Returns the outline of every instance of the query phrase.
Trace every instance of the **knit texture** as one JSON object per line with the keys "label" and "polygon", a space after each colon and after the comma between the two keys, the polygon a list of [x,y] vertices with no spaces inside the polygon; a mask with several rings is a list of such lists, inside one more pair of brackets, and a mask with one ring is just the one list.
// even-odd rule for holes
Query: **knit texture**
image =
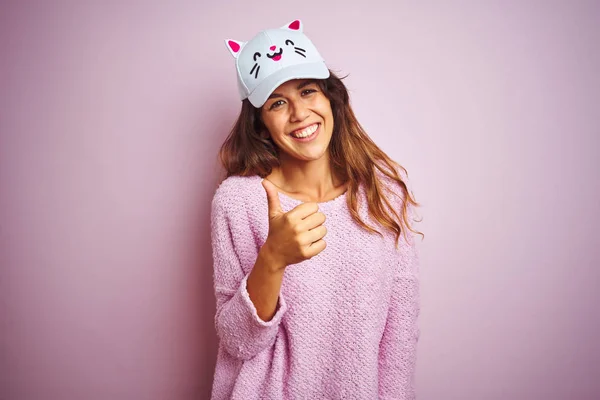
{"label": "knit texture", "polygon": [[[268,323],[260,319],[246,289],[246,280],[268,235],[269,226],[267,197],[259,176],[246,177],[232,176],[222,182],[213,196],[211,215],[211,232],[214,268],[214,287],[217,301],[215,321],[219,344],[212,394],[212,400],[291,399],[415,399],[414,377],[419,330],[418,326],[419,304],[418,254],[413,235],[407,232],[408,241],[401,235],[398,249],[395,248],[395,236],[368,216],[364,187],[359,190],[359,214],[363,220],[383,233],[384,237],[367,231],[352,219],[345,193],[330,201],[319,204],[319,210],[326,215],[326,248],[314,258],[286,267],[276,315]],[[287,212],[303,202],[280,192],[279,196],[283,212]],[[400,189],[382,176],[383,188],[401,194]],[[395,208],[400,211],[402,198],[389,196]]]}

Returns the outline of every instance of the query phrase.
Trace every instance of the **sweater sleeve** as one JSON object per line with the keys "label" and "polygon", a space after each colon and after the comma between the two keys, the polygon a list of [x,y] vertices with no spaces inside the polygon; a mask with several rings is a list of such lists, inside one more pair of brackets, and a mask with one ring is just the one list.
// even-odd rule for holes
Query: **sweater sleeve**
{"label": "sweater sleeve", "polygon": [[379,400],[407,400],[416,398],[415,383],[415,375],[417,344],[420,333],[418,322],[418,318],[420,310],[419,301],[419,258],[412,232],[407,231],[408,242],[401,234],[398,252],[399,256],[395,261],[395,272],[391,297],[386,324],[380,345],[379,364]]}
{"label": "sweater sleeve", "polygon": [[[241,233],[244,240],[253,240],[249,232],[243,231],[249,226],[247,221],[240,222],[239,226],[228,218],[227,207],[222,196],[216,195],[212,202],[211,215],[211,237],[213,256],[213,271],[216,306],[215,324],[220,343],[229,354],[238,359],[249,360],[274,343],[282,317],[287,308],[284,298],[280,295],[276,312],[273,318],[269,321],[264,321],[260,319],[247,291],[246,284],[249,273],[244,273],[238,253],[248,254],[250,252],[238,249],[233,238],[232,231],[237,233],[236,239]],[[240,216],[238,209],[235,215]]]}

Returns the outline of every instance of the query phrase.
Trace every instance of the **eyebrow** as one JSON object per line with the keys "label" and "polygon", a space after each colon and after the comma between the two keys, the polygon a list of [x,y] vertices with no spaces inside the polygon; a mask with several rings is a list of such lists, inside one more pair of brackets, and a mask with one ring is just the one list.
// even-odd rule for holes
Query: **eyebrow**
{"label": "eyebrow", "polygon": [[[316,83],[316,80],[314,79],[310,79],[312,80],[307,80],[299,84],[296,89],[299,90],[311,84]],[[279,97],[283,97],[283,95],[276,93],[272,93],[269,97],[269,99]]]}

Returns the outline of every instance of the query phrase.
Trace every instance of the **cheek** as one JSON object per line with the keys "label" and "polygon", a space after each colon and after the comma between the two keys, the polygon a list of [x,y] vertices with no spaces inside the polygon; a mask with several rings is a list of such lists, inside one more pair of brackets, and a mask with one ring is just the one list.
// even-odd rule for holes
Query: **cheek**
{"label": "cheek", "polygon": [[333,122],[333,113],[330,104],[326,99],[320,106],[320,110],[319,111],[323,118],[327,120],[331,125]]}
{"label": "cheek", "polygon": [[274,118],[273,114],[265,111],[261,114],[261,117],[263,124],[266,128],[270,130],[274,123]]}
{"label": "cheek", "polygon": [[278,115],[278,118],[273,119],[271,122],[271,130],[274,134],[278,135],[282,135],[284,131],[285,127],[285,119]]}
{"label": "cheek", "polygon": [[285,127],[285,119],[282,115],[271,116],[266,120],[263,121],[267,129],[272,136],[279,136],[283,135]]}
{"label": "cheek", "polygon": [[323,115],[331,115],[332,111],[331,108],[331,104],[328,98],[323,94],[321,94],[318,99],[317,102],[317,106],[322,114]]}

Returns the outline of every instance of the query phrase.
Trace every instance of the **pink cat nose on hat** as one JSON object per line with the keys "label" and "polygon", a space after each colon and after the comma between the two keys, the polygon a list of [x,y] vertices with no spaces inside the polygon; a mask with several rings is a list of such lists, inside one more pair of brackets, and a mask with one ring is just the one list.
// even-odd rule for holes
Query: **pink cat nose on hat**
{"label": "pink cat nose on hat", "polygon": [[[243,42],[230,39],[225,40],[225,44],[236,60],[236,68],[239,94],[242,101],[247,98],[255,108],[261,108],[274,90],[281,84],[293,79],[325,79],[329,77],[330,73],[323,59],[314,45],[307,36],[303,34],[303,25],[300,20],[295,20],[280,28],[264,30],[260,32],[248,42]],[[266,47],[272,51],[280,49],[276,54],[265,53]]]}

